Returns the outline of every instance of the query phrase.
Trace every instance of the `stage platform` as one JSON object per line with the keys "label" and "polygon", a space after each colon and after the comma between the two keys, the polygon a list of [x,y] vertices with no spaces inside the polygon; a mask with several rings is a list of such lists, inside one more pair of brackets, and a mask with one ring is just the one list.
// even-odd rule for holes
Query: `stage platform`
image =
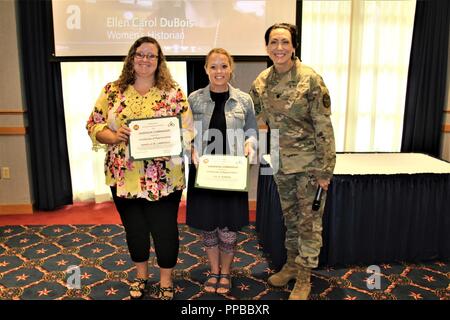
{"label": "stage platform", "polygon": [[[450,258],[450,163],[423,154],[413,153],[344,153],[337,155],[336,167],[326,200],[323,221],[323,246],[319,262],[321,266],[343,266],[359,264],[378,264],[396,261],[415,262]],[[271,175],[260,175],[258,181],[256,227],[263,250],[271,260],[274,268],[279,269],[285,261],[284,236],[285,230],[276,185]],[[261,165],[260,171],[269,165]]]}

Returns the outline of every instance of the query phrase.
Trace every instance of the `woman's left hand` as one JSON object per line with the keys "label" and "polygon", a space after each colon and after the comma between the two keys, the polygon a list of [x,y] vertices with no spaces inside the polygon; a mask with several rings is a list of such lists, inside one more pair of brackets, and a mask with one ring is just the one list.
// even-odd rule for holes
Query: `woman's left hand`
{"label": "woman's left hand", "polygon": [[255,150],[252,148],[251,143],[246,143],[244,147],[244,154],[247,158],[248,157],[250,165],[255,163],[254,159],[255,155]]}

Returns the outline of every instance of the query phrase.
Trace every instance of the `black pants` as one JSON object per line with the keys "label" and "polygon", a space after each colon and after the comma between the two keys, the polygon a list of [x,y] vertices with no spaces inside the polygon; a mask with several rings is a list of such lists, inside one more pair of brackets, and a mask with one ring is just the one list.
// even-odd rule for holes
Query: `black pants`
{"label": "black pants", "polygon": [[179,238],[177,222],[177,214],[182,191],[176,191],[165,197],[157,201],[150,201],[141,198],[137,199],[129,199],[116,197],[116,187],[111,187],[114,203],[120,215],[122,223],[125,229],[127,243],[132,261],[137,262],[144,262],[149,259],[150,251],[150,233],[153,239],[158,266],[164,268],[172,268],[176,265],[179,248]]}

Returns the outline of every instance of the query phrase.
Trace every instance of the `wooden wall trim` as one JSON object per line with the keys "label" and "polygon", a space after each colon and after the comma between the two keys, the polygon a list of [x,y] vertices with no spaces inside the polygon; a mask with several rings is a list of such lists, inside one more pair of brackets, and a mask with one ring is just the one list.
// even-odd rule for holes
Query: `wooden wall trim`
{"label": "wooden wall trim", "polygon": [[249,200],[249,210],[253,210],[252,211],[256,210],[256,200]]}
{"label": "wooden wall trim", "polygon": [[0,135],[25,135],[27,130],[26,129],[28,128],[24,127],[0,127]]}
{"label": "wooden wall trim", "polygon": [[0,115],[19,115],[23,114],[27,112],[27,110],[13,109],[0,109]]}
{"label": "wooden wall trim", "polygon": [[268,129],[268,126],[265,124],[258,124],[258,129]]}
{"label": "wooden wall trim", "polygon": [[443,132],[448,133],[450,133],[450,124],[447,124],[443,126]]}
{"label": "wooden wall trim", "polygon": [[33,208],[32,204],[11,204],[1,205],[0,203],[0,215],[17,214],[32,214],[33,212]]}

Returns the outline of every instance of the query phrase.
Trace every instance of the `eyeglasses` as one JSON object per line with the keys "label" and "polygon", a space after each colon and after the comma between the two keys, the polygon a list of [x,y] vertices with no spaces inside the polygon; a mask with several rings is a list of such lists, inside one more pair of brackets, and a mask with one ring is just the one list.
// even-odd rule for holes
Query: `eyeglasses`
{"label": "eyeglasses", "polygon": [[147,58],[147,60],[153,61],[157,59],[158,57],[158,55],[150,54],[145,54],[141,52],[136,52],[135,54],[135,58],[140,60],[144,60],[142,59]]}

